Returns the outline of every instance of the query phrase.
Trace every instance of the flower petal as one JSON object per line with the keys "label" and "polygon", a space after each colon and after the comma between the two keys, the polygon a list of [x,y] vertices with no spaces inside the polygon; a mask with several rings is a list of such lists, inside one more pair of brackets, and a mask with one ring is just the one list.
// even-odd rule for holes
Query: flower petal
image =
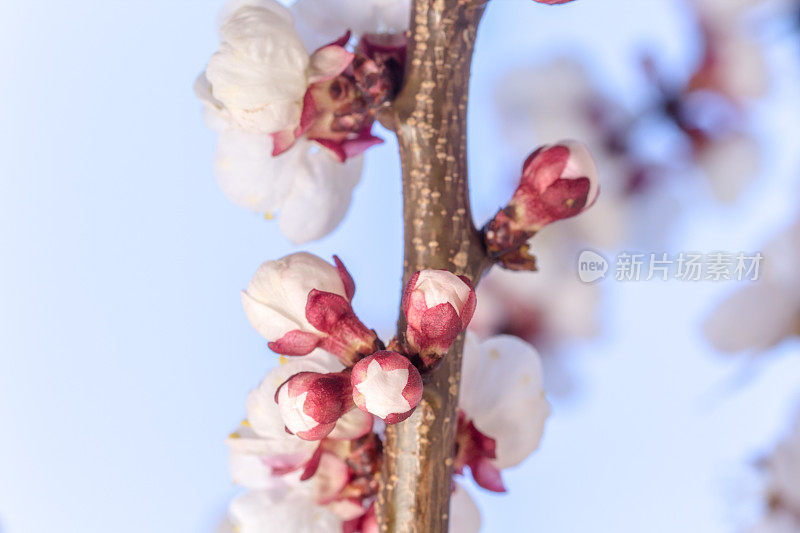
{"label": "flower petal", "polygon": [[460,407],[473,422],[479,431],[496,441],[496,458],[492,464],[501,469],[517,465],[538,447],[550,409],[544,393],[541,362],[538,354],[532,346],[516,337],[505,335],[493,337],[481,343],[469,332],[465,343],[461,393],[459,402]]}
{"label": "flower petal", "polygon": [[[290,191],[283,205],[279,221],[280,229],[295,245],[324,237],[337,227],[346,213],[349,206],[352,190],[360,179],[363,162],[363,157],[350,158],[344,163],[340,163],[323,150],[313,153],[308,153],[302,164],[295,168],[294,180]],[[297,144],[309,150],[309,143]]]}

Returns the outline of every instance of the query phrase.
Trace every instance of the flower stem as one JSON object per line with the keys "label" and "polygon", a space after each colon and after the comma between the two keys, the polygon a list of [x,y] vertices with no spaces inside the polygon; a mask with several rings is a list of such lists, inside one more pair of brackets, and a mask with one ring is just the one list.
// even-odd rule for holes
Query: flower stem
{"label": "flower stem", "polygon": [[[414,272],[427,268],[444,269],[468,276],[474,284],[490,265],[481,236],[472,221],[468,188],[466,122],[470,68],[477,30],[486,1],[464,0],[413,0],[405,83],[393,106],[392,124],[397,134],[403,171],[405,247],[403,287]],[[459,337],[440,366],[427,377],[422,400],[414,414],[404,422],[388,427],[377,507],[380,531],[394,533],[446,533],[448,529],[449,502],[452,483],[452,469],[463,339]],[[405,330],[401,313],[399,333]]]}

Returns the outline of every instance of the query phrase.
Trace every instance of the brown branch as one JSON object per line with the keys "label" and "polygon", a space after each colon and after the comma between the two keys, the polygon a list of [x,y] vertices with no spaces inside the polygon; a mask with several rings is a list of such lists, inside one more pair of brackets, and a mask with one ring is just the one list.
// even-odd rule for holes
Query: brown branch
{"label": "brown branch", "polygon": [[[490,264],[479,232],[472,222],[468,192],[466,122],[470,68],[477,28],[483,13],[485,1],[465,0],[413,0],[405,85],[393,107],[392,124],[397,134],[402,162],[405,234],[404,284],[415,271],[427,268],[445,269],[468,276],[475,283]],[[377,509],[380,528],[384,532],[443,533],[447,530],[463,339],[459,337],[440,367],[427,378],[423,398],[415,412],[407,421],[387,428]],[[400,332],[404,331],[401,314]]]}

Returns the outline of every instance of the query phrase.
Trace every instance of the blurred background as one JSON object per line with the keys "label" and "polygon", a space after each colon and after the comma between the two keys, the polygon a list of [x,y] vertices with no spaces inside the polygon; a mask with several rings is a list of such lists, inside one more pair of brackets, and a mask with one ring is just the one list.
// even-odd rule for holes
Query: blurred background
{"label": "blurred background", "polygon": [[[540,281],[489,275],[482,298],[503,303],[509,283],[525,295],[518,304],[529,322],[478,321],[479,333],[511,331],[531,339],[543,354],[553,410],[540,450],[505,477],[509,494],[499,497],[469,486],[483,514],[484,531],[730,532],[747,530],[775,508],[767,459],[797,418],[800,396],[800,299],[787,298],[778,314],[768,293],[743,300],[736,295],[764,282],[788,295],[800,247],[768,245],[798,219],[800,84],[800,8],[795,1],[583,0],[555,9],[524,0],[492,0],[480,31],[471,87],[469,142],[474,215],[479,226],[507,201],[525,154],[539,144],[573,136],[588,143],[600,166],[602,194],[594,212],[540,237]],[[217,46],[216,17],[222,0],[84,1],[5,3],[0,7],[1,83],[0,282],[0,531],[6,533],[73,532],[213,532],[235,490],[230,481],[224,439],[243,417],[245,395],[277,361],[243,315],[239,295],[260,263],[295,250],[275,225],[228,202],[211,174],[215,135],[205,127],[191,84]],[[395,142],[385,131],[386,144],[370,150],[349,213],[335,234],[303,248],[322,256],[341,255],[357,282],[356,312],[376,330],[390,329],[396,320],[402,263],[400,175]],[[612,261],[620,253],[763,252],[765,281],[616,281],[612,272],[593,286],[577,280],[577,252],[590,247]]]}

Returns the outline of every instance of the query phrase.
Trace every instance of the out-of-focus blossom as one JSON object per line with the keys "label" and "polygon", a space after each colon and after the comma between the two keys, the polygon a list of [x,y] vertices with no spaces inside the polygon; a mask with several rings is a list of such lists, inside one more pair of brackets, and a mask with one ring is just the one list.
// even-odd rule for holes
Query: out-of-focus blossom
{"label": "out-of-focus blossom", "polygon": [[795,533],[800,531],[800,419],[798,419],[787,436],[776,447],[764,463],[766,478],[765,504],[766,511],[765,516],[747,533]]}
{"label": "out-of-focus blossom", "polygon": [[748,533],[796,533],[800,532],[800,518],[789,512],[785,511],[772,511],[755,525],[748,530]]}
{"label": "out-of-focus blossom", "polygon": [[336,267],[309,253],[299,252],[274,261],[268,261],[261,266],[242,295],[242,302],[246,313],[253,327],[263,336],[269,340],[271,349],[285,355],[304,355],[319,347],[337,356],[344,362],[354,362],[359,354],[366,355],[378,349],[378,339],[374,332],[366,328],[355,315],[350,303],[355,291],[354,282],[340,260],[335,257]]}
{"label": "out-of-focus blossom", "polygon": [[705,322],[704,329],[706,336],[717,349],[727,352],[735,352],[748,350],[763,351],[775,345],[787,337],[797,334],[800,321],[800,281],[793,270],[800,259],[800,223],[795,223],[772,241],[764,250],[758,280],[735,292],[721,303]]}
{"label": "out-of-focus blossom", "polygon": [[574,1],[575,0],[534,0],[535,2],[550,5],[555,5],[562,4]]}
{"label": "out-of-focus blossom", "polygon": [[421,357],[425,366],[432,366],[445,354],[456,337],[467,327],[475,310],[476,300],[475,292],[470,281],[465,276],[458,276],[446,270],[423,270],[415,273],[409,280],[404,290],[402,301],[402,309],[407,321],[406,340],[412,350]]}
{"label": "out-of-focus blossom", "polygon": [[518,465],[538,447],[550,409],[543,387],[542,368],[538,353],[531,345],[514,336],[496,336],[481,342],[469,333],[465,342],[459,405],[460,413],[455,470],[460,473],[468,465],[473,477],[479,485],[489,490],[505,492],[500,470]]}
{"label": "out-of-focus blossom", "polygon": [[792,511],[800,518],[800,420],[798,420],[786,438],[780,442],[767,461],[768,489],[771,500]]}
{"label": "out-of-focus blossom", "polygon": [[700,169],[707,177],[715,195],[721,202],[729,203],[734,201],[753,177],[758,175],[761,161],[759,144],[753,138],[742,134],[732,134],[725,138],[710,144],[696,154],[697,163]]}
{"label": "out-of-focus blossom", "polygon": [[423,387],[422,379],[418,371],[404,355],[388,351],[379,351],[359,361],[352,369],[351,378],[353,400],[360,409],[380,418],[389,424],[398,423],[410,416],[422,397]]}

